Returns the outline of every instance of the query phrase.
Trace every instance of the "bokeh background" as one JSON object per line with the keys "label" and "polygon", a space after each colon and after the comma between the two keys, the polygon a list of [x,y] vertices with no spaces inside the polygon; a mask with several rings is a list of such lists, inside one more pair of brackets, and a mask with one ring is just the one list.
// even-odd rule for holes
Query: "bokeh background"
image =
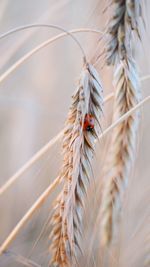
{"label": "bokeh background", "polygon": [[[72,94],[75,88],[82,66],[82,53],[70,37],[65,37],[46,47],[34,55],[11,74],[0,85],[0,186],[29,160],[34,154],[62,129],[66,118]],[[95,199],[96,187],[94,183],[90,190],[91,197],[88,201],[89,207],[86,212],[85,220],[86,238],[82,241],[85,255],[80,261],[81,266],[117,266],[121,267],[128,266],[139,267],[144,266],[143,262],[148,255],[150,232],[150,186],[149,182],[150,176],[150,114],[150,102],[141,108],[141,121],[139,133],[136,161],[125,197],[121,226],[121,236],[118,243],[102,258],[98,240],[99,224],[97,220],[99,209],[99,193]],[[28,1],[20,0],[0,0],[0,34],[19,26],[34,23],[56,24],[67,30],[86,27],[103,30],[108,18],[102,11],[108,1],[88,0],[41,0],[32,0]],[[13,228],[37,198],[57,175],[61,165],[61,141],[59,141],[0,198],[0,243],[4,240]],[[40,240],[35,248],[33,248],[35,242],[48,219],[51,213],[52,203],[57,193],[53,193],[41,209],[36,213],[32,219],[22,230],[10,247],[10,254],[0,256],[0,267],[14,267],[23,265],[15,261],[20,258],[12,253],[30,258],[41,266],[47,266],[49,260],[48,247],[49,223],[45,227]],[[0,41],[0,76],[21,57],[33,48],[47,39],[59,33],[58,30],[43,28],[35,28],[16,33]],[[150,60],[149,49],[150,33],[149,29],[150,23],[150,1],[143,1],[147,5],[144,9],[144,16],[146,20],[146,28],[143,32],[141,45],[134,47],[134,52],[139,68],[140,78],[150,73]],[[89,59],[98,55],[102,49],[99,43],[100,35],[91,33],[79,33],[75,35],[81,43]],[[97,185],[100,185],[104,166],[103,157],[108,151],[109,136],[97,144],[96,157],[94,164],[95,180]],[[105,96],[113,90],[112,79],[112,70],[107,67],[102,68],[102,62],[98,62],[97,67],[104,86]],[[102,126],[104,130],[111,122],[112,101],[105,105],[105,116]],[[148,79],[141,83],[143,97],[149,95],[150,80]],[[88,226],[86,218],[90,219]],[[86,246],[93,240],[90,245]]]}

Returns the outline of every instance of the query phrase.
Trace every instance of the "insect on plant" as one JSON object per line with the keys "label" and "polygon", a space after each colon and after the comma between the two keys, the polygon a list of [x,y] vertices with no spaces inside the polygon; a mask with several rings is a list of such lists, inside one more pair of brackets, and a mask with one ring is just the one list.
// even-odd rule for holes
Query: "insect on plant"
{"label": "insect on plant", "polygon": [[[97,2],[99,6],[105,5],[105,12],[100,12],[105,24],[104,30],[99,23],[92,28],[80,28],[68,30],[61,26],[52,24],[37,23],[20,26],[0,35],[0,39],[6,42],[8,37],[19,32],[25,32],[34,28],[37,32],[41,29],[57,30],[61,32],[33,48],[4,71],[0,77],[0,83],[5,81],[14,72],[36,53],[52,43],[67,37],[74,43],[81,53],[82,59],[82,65],[76,89],[72,95],[66,121],[62,131],[37,152],[24,166],[0,187],[0,198],[5,197],[5,193],[30,169],[48,153],[60,139],[62,146],[61,164],[56,164],[59,171],[57,176],[46,188],[44,192],[40,195],[1,243],[0,252],[0,265],[2,257],[12,259],[11,267],[16,267],[20,265],[44,267],[54,266],[59,267],[92,267],[146,267],[150,266],[150,243],[148,238],[150,231],[148,224],[149,220],[147,208],[146,215],[142,213],[143,208],[139,212],[138,205],[143,196],[144,207],[149,206],[143,195],[149,196],[147,192],[141,196],[138,190],[141,180],[134,181],[133,177],[139,168],[136,163],[138,151],[138,139],[143,140],[139,134],[141,115],[141,109],[150,99],[150,95],[142,98],[143,88],[143,83],[150,78],[149,76],[141,77],[138,70],[141,66],[136,58],[140,43],[144,47],[143,28],[147,25],[144,9],[150,5],[139,0],[111,0],[104,3]],[[18,239],[21,231],[47,200],[50,210],[48,223],[41,238],[46,247],[46,254],[44,264],[40,256],[43,252],[40,237],[33,250],[30,241],[35,242],[35,237],[29,237],[30,242],[26,241],[27,249],[35,252],[33,259],[31,261],[32,254],[24,256],[13,247],[13,242]],[[90,34],[92,44],[96,45],[96,50],[89,55],[76,33],[84,35],[86,33]],[[102,78],[109,77],[108,67],[112,74],[111,90],[108,94],[105,83]],[[111,102],[111,116],[107,114],[106,104]],[[145,187],[147,182],[148,170],[142,180]],[[57,72],[57,80],[67,80],[63,74],[63,79]],[[54,190],[56,195],[49,202],[49,197]],[[5,264],[1,267],[9,267],[10,262]],[[137,193],[137,204],[133,202]],[[110,121],[110,126],[104,127],[108,121]],[[60,150],[56,152],[56,158],[60,154]],[[23,251],[23,245],[20,240],[20,247]],[[100,68],[104,64],[105,72]],[[143,230],[143,219],[146,225]],[[53,67],[52,74],[56,71]],[[91,2],[94,8],[94,1]],[[93,38],[94,34],[98,39]]]}

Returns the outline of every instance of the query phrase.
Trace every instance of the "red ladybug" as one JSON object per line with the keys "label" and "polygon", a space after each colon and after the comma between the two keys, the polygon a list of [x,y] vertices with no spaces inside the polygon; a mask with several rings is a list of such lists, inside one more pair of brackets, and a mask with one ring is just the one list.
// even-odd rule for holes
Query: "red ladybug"
{"label": "red ladybug", "polygon": [[89,113],[90,114],[86,114],[85,117],[83,126],[83,130],[90,131],[92,131],[94,128],[94,119],[93,115]]}

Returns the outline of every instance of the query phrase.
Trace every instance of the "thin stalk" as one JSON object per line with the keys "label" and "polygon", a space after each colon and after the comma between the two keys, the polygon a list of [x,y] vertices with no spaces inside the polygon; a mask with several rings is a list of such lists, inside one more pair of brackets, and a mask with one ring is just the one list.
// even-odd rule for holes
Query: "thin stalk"
{"label": "thin stalk", "polygon": [[0,189],[0,196],[8,190],[11,185],[21,177],[25,172],[37,162],[49,149],[51,147],[59,140],[60,140],[63,135],[63,130],[60,132],[53,138],[41,149],[26,163],[10,178],[8,180]]}
{"label": "thin stalk", "polygon": [[56,187],[61,181],[60,177],[57,177],[53,182],[41,195],[31,207],[23,217],[18,223],[6,239],[0,248],[0,254],[4,252],[9,246],[15,238],[22,228],[29,220],[36,211],[36,210],[42,206],[50,194]]}
{"label": "thin stalk", "polygon": [[59,26],[52,24],[30,24],[28,25],[20,26],[20,27],[13,29],[5,33],[0,36],[0,39],[2,39],[12,34],[26,29],[40,27],[46,27],[56,29],[61,31],[65,33],[71,37],[76,43],[80,49],[83,55],[84,61],[87,62],[85,52],[83,48],[77,38],[70,32],[69,32],[63,28]]}
{"label": "thin stalk", "polygon": [[[74,38],[74,37],[71,32],[67,31],[61,27],[58,26],[53,24],[27,24],[29,25],[25,25],[18,27],[14,28],[0,35],[0,40],[9,36],[13,34],[27,29],[38,28],[52,28],[56,29],[61,30],[70,35]],[[89,30],[87,31],[98,33],[103,35],[105,33],[97,29],[91,29],[85,28],[85,30]]]}
{"label": "thin stalk", "polygon": [[[101,32],[97,30],[88,29],[84,28],[80,28],[82,29],[76,29],[66,32],[59,34],[43,42],[39,45],[37,46],[27,53],[17,61],[9,68],[0,76],[0,83],[2,82],[12,73],[25,62],[35,54],[42,49],[55,41],[67,36],[70,34],[72,36],[73,33],[84,32],[90,32],[100,34]],[[7,32],[7,33],[2,35],[1,38],[5,38],[4,37],[9,35],[10,33],[11,32]]]}

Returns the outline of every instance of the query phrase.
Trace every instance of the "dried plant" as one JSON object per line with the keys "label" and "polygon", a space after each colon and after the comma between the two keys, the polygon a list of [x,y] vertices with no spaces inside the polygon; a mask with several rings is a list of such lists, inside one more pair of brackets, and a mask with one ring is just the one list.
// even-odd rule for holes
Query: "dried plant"
{"label": "dried plant", "polygon": [[[113,65],[125,54],[126,46],[129,45],[129,41],[132,36],[131,33],[133,31],[138,34],[136,35],[140,38],[141,33],[140,33],[138,25],[139,25],[139,17],[143,20],[142,13],[141,0],[112,0],[112,3],[114,7],[114,11],[112,16],[109,21],[107,27],[107,35],[108,35],[105,54],[106,56],[106,61],[108,65]],[[125,42],[124,43],[124,38],[126,38]],[[124,28],[124,30],[121,29]]]}
{"label": "dried plant", "polygon": [[[127,184],[130,173],[131,168],[135,154],[137,138],[137,133],[139,118],[139,112],[137,112],[128,117],[128,119],[123,122],[115,128],[112,135],[111,148],[111,152],[110,161],[107,167],[108,171],[107,176],[108,176],[106,181],[104,187],[102,202],[102,216],[101,220],[102,228],[102,238],[104,244],[108,244],[112,238],[113,216],[113,210],[116,205],[120,203],[120,198],[119,200],[118,194],[122,194]],[[116,70],[114,78],[115,78],[115,88],[116,90],[115,95],[114,116],[114,120],[120,117],[138,103],[139,99],[139,88],[138,77],[135,68],[134,61],[129,60],[125,62],[120,62]]]}
{"label": "dried plant", "polygon": [[[51,258],[49,265],[46,257],[47,265],[64,267],[85,266],[124,266],[124,259],[131,247],[131,245],[126,252],[126,240],[128,240],[128,234],[123,220],[121,227],[121,237],[123,237],[115,248],[113,246],[99,250],[98,241],[95,234],[98,232],[99,222],[99,204],[101,200],[101,240],[104,245],[110,245],[116,229],[118,235],[118,220],[122,206],[122,202],[125,189],[128,183],[135,157],[137,145],[137,137],[140,113],[139,110],[145,103],[150,101],[150,96],[145,97],[141,102],[140,84],[137,69],[137,65],[133,58],[132,53],[133,46],[132,43],[134,32],[138,41],[142,39],[142,32],[140,22],[140,18],[144,25],[142,10],[142,1],[138,0],[108,0],[106,10],[111,7],[113,14],[108,23],[106,31],[102,32],[96,29],[84,28],[72,29],[68,31],[60,26],[49,24],[34,24],[24,25],[8,31],[0,36],[0,40],[16,32],[34,28],[54,28],[63,32],[50,38],[33,48],[5,70],[0,76],[0,83],[4,82],[16,70],[36,53],[48,45],[62,38],[70,36],[76,43],[80,49],[84,60],[83,69],[75,92],[72,97],[72,101],[67,120],[64,129],[32,157],[23,167],[7,180],[0,189],[0,197],[26,172],[40,159],[46,154],[55,143],[63,137],[63,163],[59,175],[45,190],[36,200],[10,232],[0,246],[0,256],[5,257],[10,257],[11,264],[15,261],[26,266],[40,266],[33,261],[27,258],[8,249],[12,242],[17,239],[18,234],[40,208],[56,188],[61,183],[61,192],[55,201],[51,221],[50,245],[49,250]],[[94,67],[86,61],[86,54],[80,43],[73,34],[87,32],[96,34],[106,37],[107,41],[104,53],[107,66],[114,66],[114,83],[115,93],[111,92],[103,101],[102,93],[102,86],[97,73]],[[108,153],[108,163],[105,168],[106,172],[104,179],[103,187],[101,187],[101,181],[96,180],[96,190],[92,186],[88,188],[93,177],[92,165],[92,161],[95,151],[95,144],[98,139],[102,139],[111,131],[110,151],[106,151],[103,155]],[[113,123],[101,133],[101,119],[103,111],[103,103],[114,97],[113,119]],[[145,266],[149,266],[150,262],[149,251],[149,235],[144,248],[144,258],[141,251],[141,261]],[[33,251],[45,230],[45,223],[41,233],[33,247]],[[140,262],[132,260],[129,265],[136,264]],[[47,232],[44,238],[44,245],[47,238]],[[101,165],[103,165],[102,156],[105,160],[101,153]],[[135,241],[131,235],[132,245]],[[110,263],[109,260],[109,255],[112,255]],[[149,74],[144,79],[150,78]],[[138,226],[135,233],[139,232]],[[105,144],[102,145],[105,152]],[[94,204],[94,210],[90,210]],[[92,220],[88,220],[90,214]],[[86,247],[88,242],[90,249]],[[87,194],[89,198],[89,203],[87,200]],[[97,59],[101,58],[100,54]],[[99,198],[96,197],[98,192]],[[97,49],[95,53],[97,57]],[[87,201],[89,205],[87,209]],[[116,247],[118,250],[116,254]]]}
{"label": "dried plant", "polygon": [[[140,99],[140,89],[138,75],[136,65],[132,57],[131,48],[131,36],[133,29],[137,34],[139,38],[140,36],[138,25],[138,20],[141,15],[141,5],[140,1],[126,0],[128,1],[113,1],[115,5],[114,14],[108,24],[108,34],[109,32],[108,44],[106,52],[106,60],[108,65],[114,65],[114,84],[115,92],[114,99],[113,120],[117,119],[136,105]],[[101,225],[102,243],[107,246],[111,241],[114,230],[114,222],[116,226],[118,216],[116,212],[120,207],[122,199],[122,195],[126,187],[127,186],[132,164],[135,157],[137,138],[137,132],[139,120],[139,114],[136,112],[130,116],[123,122],[115,128],[112,134],[111,145],[111,153],[107,167],[106,174],[107,178],[104,186],[101,207]]]}
{"label": "dried plant", "polygon": [[[61,174],[64,180],[64,187],[56,202],[55,211],[52,220],[53,225],[52,238],[52,252],[53,250],[52,262],[59,266],[74,266],[77,259],[77,252],[81,250],[80,243],[80,239],[82,232],[82,217],[84,206],[84,201],[88,183],[92,176],[91,160],[92,160],[94,149],[94,141],[98,136],[100,129],[100,119],[102,111],[103,100],[102,99],[102,87],[96,71],[93,66],[85,63],[81,76],[77,90],[73,96],[71,105],[66,124],[66,129],[64,133],[63,149],[64,159]],[[88,115],[90,115],[92,120],[94,119],[94,127],[93,130],[89,124],[85,129],[85,121]]]}

